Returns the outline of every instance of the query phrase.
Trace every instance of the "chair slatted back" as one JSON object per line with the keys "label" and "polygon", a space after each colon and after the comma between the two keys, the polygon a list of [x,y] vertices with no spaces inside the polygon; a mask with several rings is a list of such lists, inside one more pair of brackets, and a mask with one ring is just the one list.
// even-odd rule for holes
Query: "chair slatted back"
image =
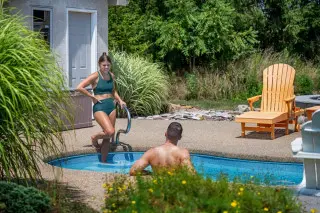
{"label": "chair slatted back", "polygon": [[293,84],[294,84],[295,72],[294,68],[286,64],[275,64],[270,66],[263,71],[263,89],[262,93],[261,112],[287,112],[288,110],[287,106],[284,100],[291,97],[294,93],[294,89]]}

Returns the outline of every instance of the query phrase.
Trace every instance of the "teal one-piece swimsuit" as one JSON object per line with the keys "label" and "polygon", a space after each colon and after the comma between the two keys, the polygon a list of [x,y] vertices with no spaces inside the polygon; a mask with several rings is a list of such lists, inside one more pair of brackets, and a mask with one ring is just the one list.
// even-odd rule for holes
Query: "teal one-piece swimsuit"
{"label": "teal one-piece swimsuit", "polygon": [[[110,80],[104,80],[100,74],[100,72],[98,72],[99,79],[98,80],[97,86],[93,89],[94,95],[112,94],[114,85],[112,77],[109,71]],[[94,103],[93,109],[93,113],[97,112],[98,111],[102,111],[109,115],[115,108],[114,98],[107,98],[101,100],[95,104]]]}

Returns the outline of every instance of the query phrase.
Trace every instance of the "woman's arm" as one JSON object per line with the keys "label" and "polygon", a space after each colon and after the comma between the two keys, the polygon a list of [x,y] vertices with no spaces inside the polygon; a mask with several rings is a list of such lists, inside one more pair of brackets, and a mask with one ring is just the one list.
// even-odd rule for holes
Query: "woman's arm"
{"label": "woman's arm", "polygon": [[88,86],[89,86],[89,85],[94,83],[94,82],[97,78],[98,76],[96,72],[92,74],[85,79],[77,86],[76,91],[77,91],[91,98],[95,98],[94,95],[87,91],[88,90],[84,88]]}
{"label": "woman's arm", "polygon": [[111,72],[110,72],[112,76],[114,84],[114,86],[113,95],[115,99],[120,105],[122,108],[123,103],[125,106],[126,104],[121,98],[118,93],[116,88],[115,75]]}

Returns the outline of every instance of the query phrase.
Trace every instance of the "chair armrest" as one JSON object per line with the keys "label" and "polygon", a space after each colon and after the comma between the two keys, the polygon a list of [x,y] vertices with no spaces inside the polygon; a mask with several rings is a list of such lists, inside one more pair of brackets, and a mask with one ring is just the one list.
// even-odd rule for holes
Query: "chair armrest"
{"label": "chair armrest", "polygon": [[295,101],[295,96],[293,96],[284,100],[285,101],[287,105],[288,113],[289,118],[293,116],[291,115],[294,115],[295,111],[295,103],[294,99]]}
{"label": "chair armrest", "polygon": [[250,107],[250,110],[253,111],[253,103],[259,100],[262,96],[263,95],[257,95],[259,96],[255,96],[247,99],[248,102]]}
{"label": "chair armrest", "polygon": [[286,103],[291,102],[295,100],[295,96],[293,96],[284,100]]}

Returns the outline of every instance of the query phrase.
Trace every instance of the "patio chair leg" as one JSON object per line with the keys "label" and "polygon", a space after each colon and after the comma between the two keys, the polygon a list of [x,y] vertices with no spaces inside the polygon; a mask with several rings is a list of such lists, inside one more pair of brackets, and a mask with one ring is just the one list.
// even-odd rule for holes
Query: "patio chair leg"
{"label": "patio chair leg", "polygon": [[275,124],[271,124],[271,138],[272,140],[275,139]]}
{"label": "patio chair leg", "polygon": [[288,135],[289,133],[289,120],[286,121],[285,134]]}
{"label": "patio chair leg", "polygon": [[242,129],[241,136],[244,137],[245,137],[245,123],[241,123],[241,131]]}
{"label": "patio chair leg", "polygon": [[297,117],[296,115],[295,119],[294,123],[295,121],[294,130],[295,132],[299,132],[300,128],[300,126],[298,122],[298,115]]}

